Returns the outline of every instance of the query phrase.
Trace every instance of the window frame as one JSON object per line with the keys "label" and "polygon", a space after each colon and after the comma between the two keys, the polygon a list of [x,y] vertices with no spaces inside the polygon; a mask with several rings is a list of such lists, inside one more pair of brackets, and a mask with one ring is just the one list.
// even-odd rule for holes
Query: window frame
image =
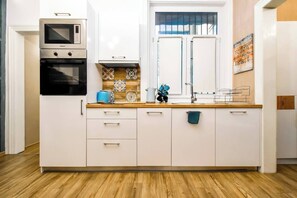
{"label": "window frame", "polygon": [[[222,32],[222,27],[226,21],[223,19],[225,10],[223,6],[215,6],[211,5],[207,6],[206,5],[182,6],[173,5],[167,4],[169,5],[154,5],[150,7],[150,24],[149,28],[150,36],[151,40],[149,44],[150,46],[149,59],[150,63],[149,72],[149,84],[154,87],[158,87],[158,65],[156,64],[157,60],[157,55],[155,52],[157,49],[158,37],[183,37],[184,44],[183,45],[184,50],[183,52],[184,56],[182,74],[182,95],[168,95],[171,102],[190,100],[191,94],[190,87],[185,85],[186,82],[190,82],[191,80],[190,69],[191,71],[190,56],[190,50],[191,46],[185,43],[190,43],[191,39],[196,36],[203,37],[215,37],[219,39],[218,45],[217,62],[216,77],[217,75],[216,83],[216,87],[219,88],[220,58],[221,47],[220,41],[223,36],[227,37],[224,30]],[[217,12],[217,35],[183,35],[179,34],[163,35],[162,34],[158,35],[155,34],[155,12]]]}

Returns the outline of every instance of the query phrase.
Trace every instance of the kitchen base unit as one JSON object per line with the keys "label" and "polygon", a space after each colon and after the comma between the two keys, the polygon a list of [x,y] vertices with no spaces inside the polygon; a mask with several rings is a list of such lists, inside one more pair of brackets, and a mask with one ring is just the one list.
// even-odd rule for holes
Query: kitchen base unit
{"label": "kitchen base unit", "polygon": [[87,166],[89,167],[104,166],[102,167],[111,166],[136,166],[136,152],[137,146],[136,135],[137,129],[136,116],[136,109],[88,109],[87,112]]}
{"label": "kitchen base unit", "polygon": [[261,109],[217,109],[216,112],[216,166],[260,166],[260,161],[261,119]]}
{"label": "kitchen base unit", "polygon": [[86,167],[86,110],[85,106],[86,102],[86,96],[40,96],[40,167]]}
{"label": "kitchen base unit", "polygon": [[[42,136],[41,147],[41,157],[43,170],[100,171],[168,171],[213,170],[257,170],[261,165],[261,105],[235,105],[213,104],[187,104],[183,105],[165,104],[145,104],[88,104],[85,118],[86,124],[86,135],[81,138],[76,144],[69,144],[69,133],[54,142],[50,136],[46,137],[47,143],[45,144],[45,136]],[[77,122],[69,121],[68,126],[65,122],[56,123],[55,137],[62,133],[68,127],[79,128]],[[201,112],[198,124],[189,123],[188,112]],[[47,115],[52,115],[58,106],[54,104],[46,108]],[[54,159],[56,163],[45,163],[45,147],[50,148],[47,160]],[[68,154],[72,159],[84,161],[84,167],[79,165],[77,161],[69,161]],[[62,117],[69,115],[59,111],[56,119],[62,120]],[[74,107],[70,108],[70,103],[62,108],[72,109],[74,114]],[[76,147],[70,149],[69,145],[79,145],[81,150]],[[48,143],[56,143],[57,147],[49,147]],[[52,126],[54,121],[49,120]],[[67,157],[62,158],[67,152]],[[57,155],[52,155],[56,151]]]}
{"label": "kitchen base unit", "polygon": [[[172,166],[215,166],[215,109],[173,109],[172,112]],[[187,122],[188,118],[188,113],[191,111],[200,112],[200,116],[198,124],[191,124]]]}

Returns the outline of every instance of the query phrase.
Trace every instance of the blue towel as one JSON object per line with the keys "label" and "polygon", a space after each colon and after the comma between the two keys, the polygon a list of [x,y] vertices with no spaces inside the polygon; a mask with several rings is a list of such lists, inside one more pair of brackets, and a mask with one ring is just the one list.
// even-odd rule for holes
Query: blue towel
{"label": "blue towel", "polygon": [[193,124],[198,124],[199,122],[199,120],[201,112],[199,111],[191,111],[187,112],[188,114],[188,123]]}

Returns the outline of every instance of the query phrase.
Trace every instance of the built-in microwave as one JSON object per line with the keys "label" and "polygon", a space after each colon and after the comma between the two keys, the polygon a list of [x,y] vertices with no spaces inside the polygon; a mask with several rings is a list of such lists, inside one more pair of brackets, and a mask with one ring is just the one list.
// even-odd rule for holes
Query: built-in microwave
{"label": "built-in microwave", "polygon": [[51,48],[66,49],[86,49],[86,19],[40,19],[40,48],[43,49]]}

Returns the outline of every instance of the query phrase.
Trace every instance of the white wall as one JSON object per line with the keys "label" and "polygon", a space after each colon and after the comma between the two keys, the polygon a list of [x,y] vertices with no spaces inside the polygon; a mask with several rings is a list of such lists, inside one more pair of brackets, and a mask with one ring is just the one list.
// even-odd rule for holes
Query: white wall
{"label": "white wall", "polygon": [[7,0],[7,26],[38,26],[39,22],[39,0]]}
{"label": "white wall", "polygon": [[40,80],[39,73],[40,75],[39,56],[39,35],[38,34],[34,35],[27,35],[24,37],[25,45],[24,44],[25,60],[25,147],[29,146],[39,142],[39,107],[40,85]]}
{"label": "white wall", "polygon": [[24,95],[25,91],[24,66],[24,34],[35,32],[38,32],[39,16],[39,0],[7,0],[7,26],[6,33],[7,37],[6,50],[6,112],[6,118],[5,123],[6,127],[5,132],[5,150],[7,154],[15,154],[24,150],[25,140],[24,132],[25,128],[25,106]]}

